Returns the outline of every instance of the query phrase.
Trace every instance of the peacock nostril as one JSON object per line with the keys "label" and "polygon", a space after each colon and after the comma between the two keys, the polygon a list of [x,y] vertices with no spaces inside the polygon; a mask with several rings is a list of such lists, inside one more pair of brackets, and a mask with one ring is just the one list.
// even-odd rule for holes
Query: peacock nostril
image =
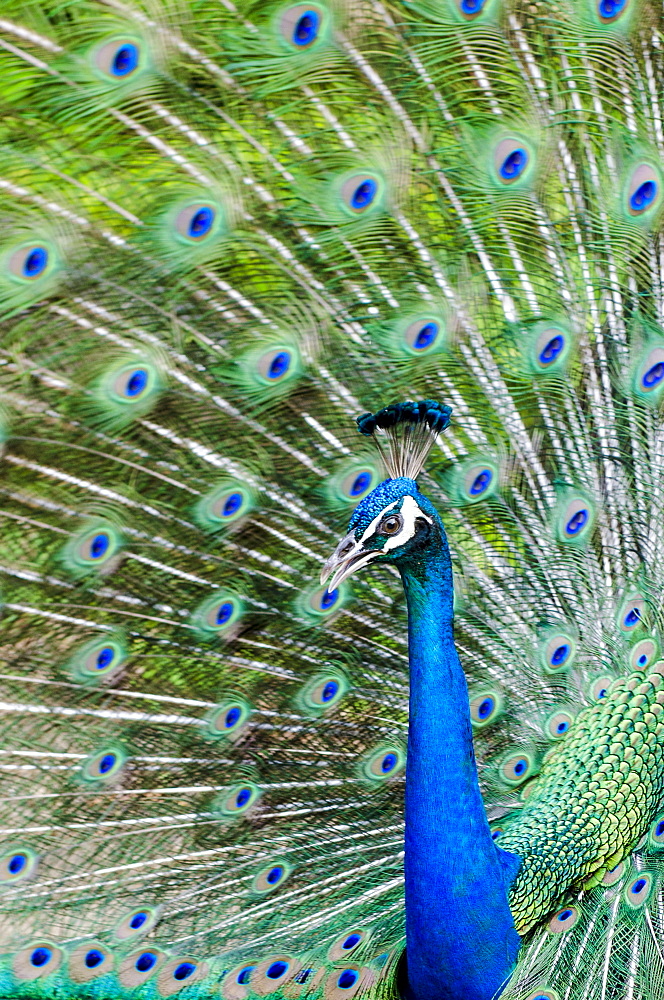
{"label": "peacock nostril", "polygon": [[351,552],[353,548],[353,543],[349,541],[342,545],[338,551],[338,555],[342,558]]}

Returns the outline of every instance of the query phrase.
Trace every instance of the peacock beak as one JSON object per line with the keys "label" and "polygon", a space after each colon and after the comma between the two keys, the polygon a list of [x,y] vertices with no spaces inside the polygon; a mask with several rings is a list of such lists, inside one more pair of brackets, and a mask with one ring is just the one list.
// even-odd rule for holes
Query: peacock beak
{"label": "peacock beak", "polygon": [[365,565],[381,553],[377,550],[365,550],[360,542],[356,541],[353,531],[342,540],[322,568],[320,578],[322,585],[331,576],[326,589],[331,593],[339,584],[345,580],[358,569]]}

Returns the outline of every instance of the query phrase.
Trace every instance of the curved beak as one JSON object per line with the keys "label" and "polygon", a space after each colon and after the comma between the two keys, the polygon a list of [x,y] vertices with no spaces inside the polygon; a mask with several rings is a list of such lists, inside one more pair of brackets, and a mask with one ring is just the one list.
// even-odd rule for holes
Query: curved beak
{"label": "curved beak", "polygon": [[327,589],[330,593],[341,583],[357,570],[368,563],[381,553],[379,551],[363,549],[362,544],[356,540],[352,531],[341,541],[333,553],[323,566],[320,576],[321,585],[331,576],[327,585]]}

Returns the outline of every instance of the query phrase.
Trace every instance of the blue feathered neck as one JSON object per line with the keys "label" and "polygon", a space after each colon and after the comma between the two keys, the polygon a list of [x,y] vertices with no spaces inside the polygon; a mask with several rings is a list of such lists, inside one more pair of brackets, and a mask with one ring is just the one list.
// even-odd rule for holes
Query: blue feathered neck
{"label": "blue feathered neck", "polygon": [[499,994],[514,965],[520,945],[508,904],[508,889],[521,863],[517,857],[499,849],[491,838],[479,787],[472,740],[467,687],[453,639],[453,579],[447,540],[438,515],[426,501],[427,513],[434,512],[436,536],[424,550],[399,563],[409,609],[410,715],[406,785],[405,881],[407,948],[407,981],[402,988],[407,1000],[489,1000]]}

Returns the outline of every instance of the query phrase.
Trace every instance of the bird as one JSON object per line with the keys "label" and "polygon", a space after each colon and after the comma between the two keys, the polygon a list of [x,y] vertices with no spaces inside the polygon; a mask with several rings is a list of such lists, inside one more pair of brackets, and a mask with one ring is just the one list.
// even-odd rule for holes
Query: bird
{"label": "bird", "polygon": [[0,701],[0,997],[48,1000],[163,998],[351,1000],[662,1000],[664,980],[664,665],[662,653],[664,398],[662,12],[648,0],[220,0],[5,0],[0,11],[0,426],[2,694]]}

